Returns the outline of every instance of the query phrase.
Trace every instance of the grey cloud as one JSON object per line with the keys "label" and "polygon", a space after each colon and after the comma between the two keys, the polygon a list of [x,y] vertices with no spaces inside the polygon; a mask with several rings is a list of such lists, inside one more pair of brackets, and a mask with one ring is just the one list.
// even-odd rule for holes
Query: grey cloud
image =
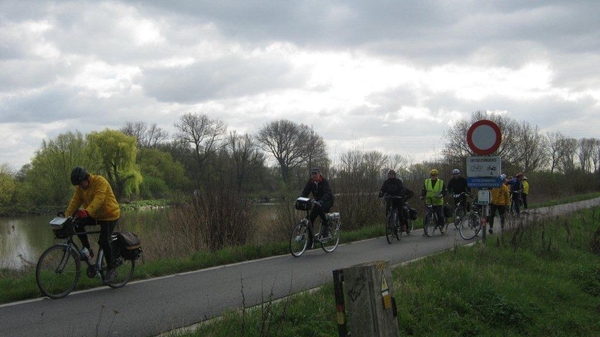
{"label": "grey cloud", "polygon": [[180,68],[171,68],[149,69],[144,70],[143,85],[146,94],[163,102],[197,103],[212,99],[220,99],[239,96],[253,95],[274,90],[281,90],[302,85],[306,80],[303,74],[296,74],[284,60],[260,59],[261,58],[244,59],[237,57],[228,57],[213,61],[199,62],[189,66]]}

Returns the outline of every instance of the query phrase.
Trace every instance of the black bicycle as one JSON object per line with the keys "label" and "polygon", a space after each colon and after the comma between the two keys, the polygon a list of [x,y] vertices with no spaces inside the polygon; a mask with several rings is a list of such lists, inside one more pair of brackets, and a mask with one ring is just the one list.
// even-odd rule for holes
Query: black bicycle
{"label": "black bicycle", "polygon": [[435,212],[433,208],[432,197],[427,197],[428,202],[426,204],[427,209],[424,218],[424,222],[423,226],[424,228],[424,232],[426,236],[431,237],[434,235],[436,229],[438,229],[443,236],[446,232],[448,225],[444,217],[444,226],[438,225],[438,217],[437,212]]}
{"label": "black bicycle", "polygon": [[296,201],[295,208],[306,212],[305,218],[301,219],[293,229],[290,236],[290,252],[295,257],[301,256],[309,247],[313,249],[316,242],[320,243],[323,250],[328,253],[333,252],[339,244],[341,226],[340,213],[336,212],[332,213],[327,213],[326,216],[329,226],[329,233],[323,233],[323,228],[322,224],[316,234],[313,234],[313,225],[309,217],[312,206],[317,202],[313,199],[300,197]]}
{"label": "black bicycle", "polygon": [[392,196],[387,194],[383,196],[384,200],[389,201],[389,206],[387,210],[386,223],[385,229],[387,242],[390,244],[394,241],[394,237],[398,241],[400,241],[402,236],[402,230],[400,220],[400,215],[398,214],[398,210],[394,205],[394,199],[403,199],[399,196]]}
{"label": "black bicycle", "polygon": [[457,194],[453,194],[453,197],[455,201],[454,220],[454,224],[456,229],[459,229],[459,224],[461,220],[468,212],[469,208],[469,204],[466,200],[465,196],[471,196],[471,195],[465,192],[464,192]]}
{"label": "black bicycle", "polygon": [[[86,273],[89,278],[97,277],[103,282],[108,271],[101,246],[94,263],[81,254],[80,249],[73,239],[76,234],[76,224],[73,217],[56,217],[50,223],[57,239],[64,239],[63,243],[53,245],[43,252],[36,265],[36,283],[43,294],[53,299],[63,298],[73,291],[77,284],[81,274],[81,268],[82,260],[87,266]],[[117,239],[117,233],[113,233],[111,237],[111,244],[116,275],[115,280],[106,285],[112,288],[119,288],[124,286],[129,282],[133,275],[136,263],[135,258],[125,259],[121,254]],[[97,234],[101,231],[86,231],[85,234]]]}

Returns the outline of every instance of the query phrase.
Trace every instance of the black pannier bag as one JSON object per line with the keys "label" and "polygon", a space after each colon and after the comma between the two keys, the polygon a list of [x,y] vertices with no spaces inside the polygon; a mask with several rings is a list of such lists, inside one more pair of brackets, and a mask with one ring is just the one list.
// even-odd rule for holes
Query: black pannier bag
{"label": "black pannier bag", "polygon": [[306,211],[310,210],[312,207],[311,199],[303,197],[298,197],[295,203],[295,207],[297,210]]}
{"label": "black pannier bag", "polygon": [[409,211],[409,215],[411,220],[416,220],[417,218],[417,210],[411,207],[408,207]]}
{"label": "black pannier bag", "polygon": [[116,232],[119,249],[121,255],[124,259],[129,260],[134,260],[138,259],[142,251],[140,241],[138,237],[135,233],[131,232]]}
{"label": "black pannier bag", "polygon": [[451,206],[447,204],[446,203],[443,207],[443,211],[444,215],[445,218],[449,218],[453,216],[453,211]]}

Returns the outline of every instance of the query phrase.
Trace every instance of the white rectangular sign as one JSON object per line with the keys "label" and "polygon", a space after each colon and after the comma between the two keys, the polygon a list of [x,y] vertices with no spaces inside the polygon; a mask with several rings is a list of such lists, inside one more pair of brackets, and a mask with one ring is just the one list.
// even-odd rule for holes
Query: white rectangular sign
{"label": "white rectangular sign", "polygon": [[479,156],[475,157],[467,157],[466,168],[467,166],[467,177],[496,177],[500,176],[501,172],[501,158],[498,156]]}

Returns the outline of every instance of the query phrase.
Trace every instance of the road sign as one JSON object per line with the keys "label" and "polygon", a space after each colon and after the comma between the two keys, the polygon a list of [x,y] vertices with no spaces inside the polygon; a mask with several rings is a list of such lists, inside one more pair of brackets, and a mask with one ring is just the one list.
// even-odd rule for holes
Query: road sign
{"label": "road sign", "polygon": [[499,126],[490,120],[481,120],[474,123],[469,129],[467,135],[467,141],[470,148],[478,155],[487,155],[491,154],[497,150],[501,141],[501,134]]}
{"label": "road sign", "polygon": [[502,183],[502,179],[499,177],[467,177],[467,185],[471,188],[493,188],[500,187]]}
{"label": "road sign", "polygon": [[467,177],[491,177],[495,178],[501,175],[501,157],[497,156],[476,156],[474,157],[467,157],[466,165],[467,169]]}

